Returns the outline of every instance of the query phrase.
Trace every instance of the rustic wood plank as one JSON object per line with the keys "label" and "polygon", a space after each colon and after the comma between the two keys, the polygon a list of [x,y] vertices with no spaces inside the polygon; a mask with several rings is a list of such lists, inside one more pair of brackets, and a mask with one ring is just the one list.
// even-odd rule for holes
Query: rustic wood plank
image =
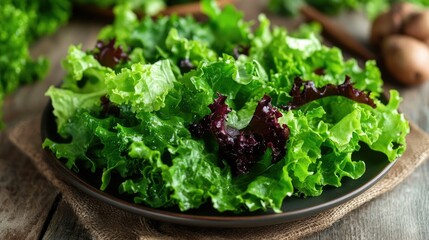
{"label": "rustic wood plank", "polygon": [[427,83],[417,86],[407,88],[403,88],[399,89],[402,97],[403,101],[400,107],[400,109],[408,119],[412,120],[427,132],[429,132],[429,81]]}
{"label": "rustic wood plank", "polygon": [[57,193],[53,186],[44,178],[37,171],[28,158],[15,149],[9,141],[5,139],[5,135],[0,135],[0,207],[0,239],[36,239],[39,235]]}
{"label": "rustic wood plank", "polygon": [[62,200],[59,203],[56,211],[43,237],[44,240],[53,239],[71,240],[78,239],[84,240],[85,239],[91,239],[90,235],[78,221],[76,216],[73,211],[70,207],[66,202]]}
{"label": "rustic wood plank", "polygon": [[307,238],[305,240],[352,239],[356,240],[361,239],[402,239],[425,240],[429,235],[429,229],[427,223],[429,220],[428,210],[429,202],[429,184],[426,180],[429,176],[429,162],[426,162],[419,168],[408,178],[391,192],[387,193],[356,210],[352,212],[337,222],[330,228]]}

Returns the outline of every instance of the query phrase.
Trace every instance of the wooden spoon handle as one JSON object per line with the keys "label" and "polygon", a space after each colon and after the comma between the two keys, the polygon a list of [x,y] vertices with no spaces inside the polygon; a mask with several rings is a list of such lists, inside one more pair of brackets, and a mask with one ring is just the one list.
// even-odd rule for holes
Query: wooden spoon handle
{"label": "wooden spoon handle", "polygon": [[340,26],[331,21],[328,17],[314,8],[308,5],[303,5],[300,10],[301,14],[307,18],[313,21],[319,22],[323,28],[324,33],[333,41],[334,41],[342,47],[357,55],[365,60],[375,59],[374,53],[357,41]]}

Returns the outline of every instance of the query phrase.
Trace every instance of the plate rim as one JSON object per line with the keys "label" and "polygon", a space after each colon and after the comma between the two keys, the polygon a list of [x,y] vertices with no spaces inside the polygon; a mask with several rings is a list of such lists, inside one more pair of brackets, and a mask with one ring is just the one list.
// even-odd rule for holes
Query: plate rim
{"label": "plate rim", "polygon": [[[234,216],[220,216],[198,215],[168,211],[169,210],[158,209],[126,201],[110,194],[102,191],[83,180],[79,175],[66,167],[64,163],[57,159],[53,152],[48,149],[43,150],[50,166],[59,171],[54,171],[55,176],[63,180],[74,187],[78,190],[97,200],[101,201],[122,210],[144,217],[160,221],[189,226],[217,228],[240,228],[266,226],[295,221],[310,217],[336,207],[348,201],[353,199],[372,187],[376,183],[393,167],[398,160],[398,158],[393,161],[386,164],[380,172],[363,184],[352,191],[336,198],[317,205],[299,210],[277,213],[270,213],[257,215],[245,216],[240,215]],[[47,137],[47,120],[50,114],[53,118],[51,99],[43,110],[40,129],[41,129],[41,137],[42,143]],[[59,172],[66,173],[60,176]]]}

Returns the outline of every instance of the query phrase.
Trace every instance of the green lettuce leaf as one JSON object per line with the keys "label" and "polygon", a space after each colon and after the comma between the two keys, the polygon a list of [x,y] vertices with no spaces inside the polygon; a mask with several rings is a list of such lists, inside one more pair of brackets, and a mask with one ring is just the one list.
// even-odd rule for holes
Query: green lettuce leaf
{"label": "green lettuce leaf", "polygon": [[153,150],[145,145],[143,141],[136,141],[131,144],[129,152],[129,156],[135,159],[141,159],[141,164],[145,167],[141,167],[140,170],[142,177],[138,179],[129,179],[123,182],[120,186],[119,191],[123,193],[133,194],[137,196],[133,199],[137,203],[143,203],[152,207],[161,207],[169,206],[172,201],[171,197],[170,197],[172,189],[166,186],[168,183],[163,179],[165,178],[169,179],[168,170],[168,166],[163,163],[161,159],[161,152],[157,150]]}
{"label": "green lettuce leaf", "polygon": [[78,172],[80,170],[77,162],[81,162],[81,167],[90,168],[92,172],[95,172],[96,168],[105,166],[104,160],[97,163],[95,162],[91,152],[91,148],[98,146],[100,142],[95,133],[97,128],[110,128],[113,123],[113,118],[99,119],[86,112],[79,112],[74,115],[69,121],[62,126],[61,131],[62,135],[66,136],[69,141],[61,143],[46,139],[43,144],[43,147],[51,149],[59,159],[66,159],[66,166],[71,169],[73,169]]}
{"label": "green lettuce leaf", "polygon": [[16,90],[18,86],[24,83],[29,83],[42,78],[46,74],[49,65],[46,59],[41,58],[34,60],[31,57],[29,53],[30,39],[31,19],[26,12],[17,8],[14,5],[5,3],[0,3],[0,22],[3,26],[0,30],[0,52],[2,53],[0,57],[0,89],[3,93],[8,94]]}
{"label": "green lettuce leaf", "polygon": [[214,51],[209,48],[207,43],[195,40],[189,40],[183,37],[180,37],[177,29],[171,29],[165,41],[166,47],[169,51],[171,56],[164,56],[165,58],[169,58],[175,63],[176,63],[183,59],[191,59],[192,63],[196,65],[203,61],[214,61],[217,59],[217,55]]}
{"label": "green lettuce leaf", "polygon": [[236,11],[234,7],[230,5],[228,5],[221,11],[214,1],[210,0],[202,0],[202,11],[209,16],[209,26],[215,39],[222,39],[222,41],[215,41],[213,44],[213,48],[217,50],[218,54],[226,53],[231,55],[233,53],[233,49],[238,46],[236,45],[248,46],[250,42],[250,38],[252,35],[250,27],[252,25],[248,22],[243,21],[243,13]]}
{"label": "green lettuce leaf", "polygon": [[68,89],[77,92],[85,93],[89,93],[95,91],[99,91],[105,88],[105,79],[108,74],[113,74],[112,69],[103,66],[96,60],[92,54],[85,52],[81,50],[81,46],[71,46],[68,51],[67,57],[63,60],[62,64],[63,68],[68,72],[62,84],[62,88]]}
{"label": "green lettuce leaf", "polygon": [[52,102],[54,109],[53,113],[56,118],[57,124],[57,128],[59,133],[64,136],[66,134],[63,130],[64,125],[72,118],[75,116],[78,111],[84,110],[90,112],[98,112],[101,104],[100,100],[101,96],[105,95],[106,91],[102,90],[98,92],[84,93],[78,93],[65,89],[56,88],[52,86],[48,90],[45,95],[50,97]]}
{"label": "green lettuce leaf", "polygon": [[111,101],[118,104],[130,104],[134,112],[146,112],[157,111],[165,106],[164,102],[167,94],[174,86],[176,79],[171,69],[170,62],[167,60],[163,60],[150,65],[143,65],[138,63],[131,66],[131,69],[122,69],[120,73],[116,74],[112,73],[106,77],[105,81]]}

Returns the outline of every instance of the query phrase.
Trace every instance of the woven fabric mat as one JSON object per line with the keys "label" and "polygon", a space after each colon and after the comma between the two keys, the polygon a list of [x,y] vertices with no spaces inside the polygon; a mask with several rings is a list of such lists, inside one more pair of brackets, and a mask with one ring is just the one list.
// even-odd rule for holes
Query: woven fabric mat
{"label": "woven fabric mat", "polygon": [[392,168],[379,182],[359,196],[341,205],[314,216],[298,221],[271,226],[237,229],[196,228],[154,221],[129,213],[89,197],[57,178],[46,160],[45,152],[41,149],[40,124],[40,116],[20,123],[8,132],[9,139],[24,153],[30,158],[38,170],[61,192],[65,201],[69,203],[83,225],[95,239],[248,239],[297,239],[325,229],[348,213],[374,198],[392,189],[408,176],[418,166],[429,157],[429,136],[411,122],[411,131],[407,138],[408,149]]}

